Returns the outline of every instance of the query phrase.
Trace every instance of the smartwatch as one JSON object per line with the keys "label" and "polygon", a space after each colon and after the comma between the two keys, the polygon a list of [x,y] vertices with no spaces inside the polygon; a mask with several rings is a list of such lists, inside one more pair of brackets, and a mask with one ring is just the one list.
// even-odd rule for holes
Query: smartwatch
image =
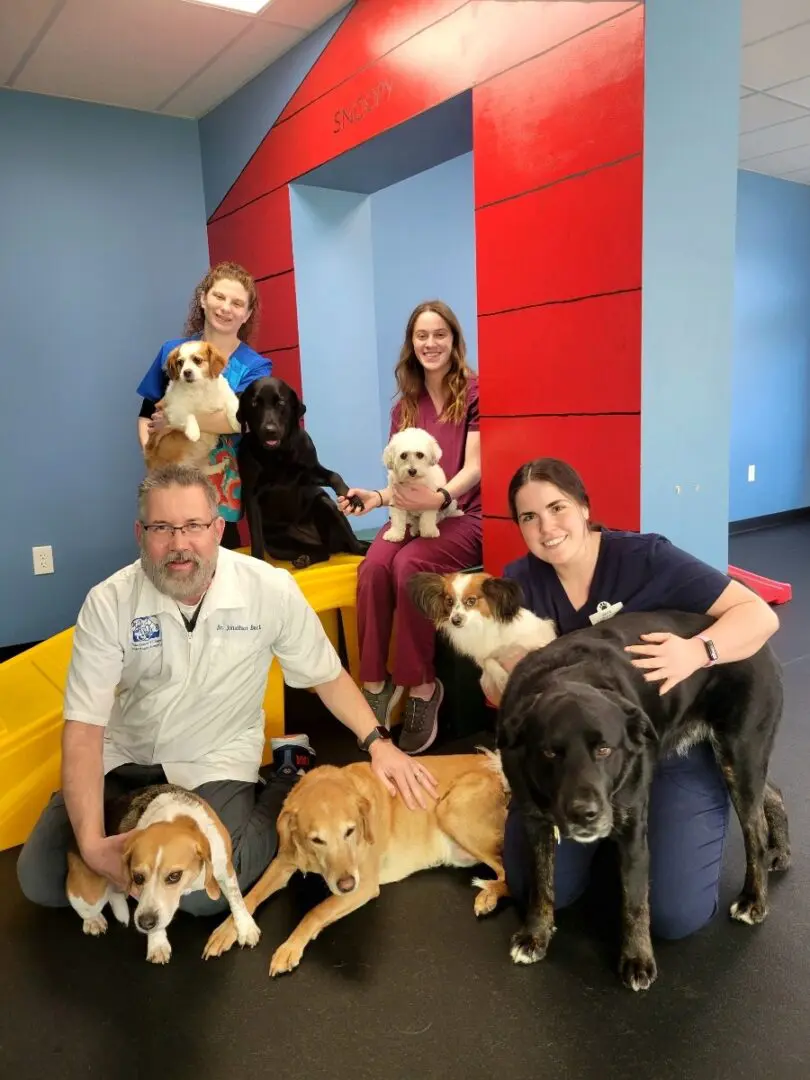
{"label": "smartwatch", "polygon": [[444,510],[449,506],[452,501],[452,497],[446,489],[442,487],[438,487],[436,490],[443,495],[443,502],[439,510]]}
{"label": "smartwatch", "polygon": [[386,727],[379,725],[373,729],[363,740],[358,740],[358,745],[361,750],[369,752],[372,744],[378,739],[390,741],[392,736]]}
{"label": "smartwatch", "polygon": [[703,634],[698,634],[697,637],[703,642],[707,655],[707,662],[703,667],[710,667],[718,663],[719,659],[719,655],[714,643],[710,638]]}

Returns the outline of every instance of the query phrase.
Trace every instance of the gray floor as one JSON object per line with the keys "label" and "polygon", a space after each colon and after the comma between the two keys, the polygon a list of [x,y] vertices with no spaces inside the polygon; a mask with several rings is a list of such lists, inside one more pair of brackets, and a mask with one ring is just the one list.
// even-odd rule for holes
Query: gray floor
{"label": "gray floor", "polygon": [[[264,937],[258,949],[204,964],[198,954],[213,923],[181,918],[171,931],[175,957],[166,969],[145,964],[143,937],[114,925],[104,940],[84,939],[74,913],[35,910],[17,894],[12,851],[0,855],[0,1076],[22,1080],[101,1078],[105,1080],[209,1080],[265,1075],[279,1080],[503,1077],[507,1080],[671,1080],[738,1078],[792,1080],[810,1076],[810,949],[807,928],[810,731],[810,523],[733,538],[731,562],[794,584],[794,601],[778,609],[783,626],[774,644],[785,667],[787,710],[772,772],[789,802],[795,866],[772,889],[771,915],[755,930],[731,922],[725,914],[742,880],[742,851],[736,826],[726,854],[721,913],[710,927],[686,942],[658,944],[659,981],[646,996],[623,990],[615,975],[615,924],[609,904],[601,913],[588,903],[562,915],[549,958],[541,965],[519,970],[508,960],[508,943],[518,919],[511,907],[481,924],[474,919],[468,872],[435,871],[386,888],[377,902],[324,932],[293,976],[271,982],[266,975],[270,953],[313,897],[311,880],[270,902],[258,916]],[[351,739],[312,719],[320,759],[343,761],[354,756]]]}

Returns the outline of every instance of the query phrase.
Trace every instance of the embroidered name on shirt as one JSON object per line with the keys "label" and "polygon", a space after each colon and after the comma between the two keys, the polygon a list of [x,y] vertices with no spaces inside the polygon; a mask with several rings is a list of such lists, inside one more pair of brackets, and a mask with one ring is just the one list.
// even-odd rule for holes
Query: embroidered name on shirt
{"label": "embroidered name on shirt", "polygon": [[262,630],[262,624],[218,624],[217,630],[221,632],[228,632],[232,631],[245,632],[256,632]]}
{"label": "embroidered name on shirt", "polygon": [[161,646],[161,629],[159,620],[156,615],[135,617],[131,623],[131,644],[134,649],[145,649]]}
{"label": "embroidered name on shirt", "polygon": [[595,625],[612,617],[623,609],[623,602],[612,604],[605,601],[597,603],[596,611],[589,616],[590,624]]}

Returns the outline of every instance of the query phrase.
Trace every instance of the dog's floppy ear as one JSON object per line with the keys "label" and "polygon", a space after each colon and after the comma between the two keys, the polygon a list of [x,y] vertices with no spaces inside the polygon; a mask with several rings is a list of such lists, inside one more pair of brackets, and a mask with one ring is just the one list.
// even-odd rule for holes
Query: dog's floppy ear
{"label": "dog's floppy ear", "polygon": [[180,374],[181,360],[180,347],[178,346],[170,352],[165,361],[164,365],[164,369],[170,380],[177,380]]}
{"label": "dog's floppy ear", "polygon": [[370,800],[362,795],[358,800],[358,812],[361,834],[365,842],[370,845],[373,845],[375,841],[371,820],[371,811],[372,809]]}
{"label": "dog's floppy ear", "polygon": [[290,397],[290,405],[291,403],[293,413],[297,421],[300,421],[306,413],[306,406],[297,393],[293,388],[288,386]]}
{"label": "dog's floppy ear", "polygon": [[433,436],[429,436],[430,462],[434,465],[440,461],[442,457],[442,450],[437,440]]}
{"label": "dog's floppy ear", "polygon": [[209,841],[202,831],[197,828],[196,853],[205,869],[205,882],[204,887],[207,894],[211,900],[218,900],[221,895],[221,890],[213,871],[211,852]]}
{"label": "dog's floppy ear", "polygon": [[444,578],[437,573],[424,571],[415,573],[407,582],[406,590],[410,599],[419,612],[435,624],[446,615],[445,600],[446,594]]}
{"label": "dog's floppy ear", "polygon": [[383,451],[382,460],[384,465],[389,471],[394,469],[396,450],[392,440],[388,444]]}
{"label": "dog's floppy ear", "polygon": [[224,370],[227,365],[228,361],[221,351],[209,343],[205,343],[210,377],[215,378],[219,376]]}
{"label": "dog's floppy ear", "polygon": [[253,404],[254,396],[254,383],[250,383],[238,397],[239,403],[236,414],[236,420],[240,424],[242,434],[245,434],[249,427],[248,420],[248,412]]}
{"label": "dog's floppy ear", "polygon": [[621,709],[626,719],[625,729],[630,747],[634,750],[640,750],[646,742],[656,742],[659,736],[648,714],[637,704],[616,690],[610,689],[602,689],[601,693]]}
{"label": "dog's floppy ear", "polygon": [[292,857],[299,862],[303,856],[300,840],[300,835],[298,823],[298,815],[295,810],[282,808],[276,824],[279,840],[278,850],[279,854]]}
{"label": "dog's floppy ear", "polygon": [[517,581],[508,578],[486,577],[481,585],[481,590],[488,603],[493,614],[499,622],[510,622],[516,618],[524,604],[524,599],[521,587]]}

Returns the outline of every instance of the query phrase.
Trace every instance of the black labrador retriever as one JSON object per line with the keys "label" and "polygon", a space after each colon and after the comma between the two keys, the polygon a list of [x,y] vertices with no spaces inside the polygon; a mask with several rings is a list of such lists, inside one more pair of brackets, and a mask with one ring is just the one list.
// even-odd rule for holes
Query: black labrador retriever
{"label": "black labrador retriever", "polygon": [[[338,553],[365,554],[369,545],[356,537],[344,515],[323,489],[326,485],[342,496],[348,495],[348,488],[341,476],[320,464],[312,438],[299,426],[306,408],[292,387],[279,378],[267,376],[255,380],[243,391],[237,414],[243,432],[238,451],[238,462],[243,492],[243,507],[247,518],[251,541],[251,555],[262,560],[266,551],[273,558],[290,561],[298,568],[321,562]],[[362,507],[361,499],[353,497],[354,504]]]}
{"label": "black labrador retriever", "polygon": [[593,627],[569,633],[520,660],[509,678],[498,715],[498,743],[504,772],[524,820],[534,858],[533,891],[523,927],[512,937],[511,956],[515,963],[535,963],[545,956],[554,928],[555,837],[588,843],[610,836],[618,843],[623,896],[623,931],[619,972],[626,987],[648,990],[657,973],[650,935],[647,828],[649,790],[655,763],[664,756],[707,738],[719,763],[743,830],[747,869],[743,888],[730,913],[735,920],[757,925],[767,916],[767,871],[788,869],[790,856],[787,816],[780,791],[768,781],[768,766],[783,707],[781,668],[768,644],[747,660],[701,669],[661,697],[658,683],[647,683],[623,647],[638,642],[642,634],[661,630],[690,638],[713,624],[709,616],[672,612],[620,614]]}

